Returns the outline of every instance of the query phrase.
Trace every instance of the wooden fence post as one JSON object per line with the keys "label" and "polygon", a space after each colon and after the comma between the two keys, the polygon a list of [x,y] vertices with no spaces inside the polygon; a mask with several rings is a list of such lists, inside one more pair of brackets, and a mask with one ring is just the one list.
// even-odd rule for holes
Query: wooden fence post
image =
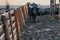
{"label": "wooden fence post", "polygon": [[60,21],[60,0],[59,1],[59,23]]}
{"label": "wooden fence post", "polygon": [[24,17],[24,13],[22,12],[24,12],[22,8],[20,8],[21,13],[23,21],[23,25],[26,26]]}
{"label": "wooden fence post", "polygon": [[5,34],[3,29],[3,25],[1,19],[1,14],[0,16],[0,40],[5,40]]}
{"label": "wooden fence post", "polygon": [[20,27],[18,18],[18,14],[17,10],[14,10],[15,19],[16,23],[15,26],[16,24],[16,28],[17,30],[16,29],[17,35],[17,39],[20,40]]}
{"label": "wooden fence post", "polygon": [[9,33],[8,28],[6,17],[7,16],[2,15],[1,19],[2,17],[2,22],[4,26],[3,26],[5,34],[5,40],[10,40],[10,39],[9,35],[10,37]]}
{"label": "wooden fence post", "polygon": [[25,19],[27,18],[27,9],[25,4],[24,9]]}
{"label": "wooden fence post", "polygon": [[[10,13],[10,17],[11,21],[10,19],[12,28],[13,35],[12,35],[14,38],[14,40],[17,40],[17,34],[16,29],[17,31],[16,27],[15,23],[16,24],[15,18],[14,11],[15,10],[11,10]],[[15,38],[15,36],[16,36],[16,37]]]}
{"label": "wooden fence post", "polygon": [[26,12],[27,16],[26,17],[28,16],[28,7],[26,3]]}
{"label": "wooden fence post", "polygon": [[10,11],[9,15],[10,17],[10,21],[12,33],[12,36],[13,40],[14,40],[13,28],[12,23],[12,18],[11,20],[12,16],[10,16],[14,14],[14,11]]}

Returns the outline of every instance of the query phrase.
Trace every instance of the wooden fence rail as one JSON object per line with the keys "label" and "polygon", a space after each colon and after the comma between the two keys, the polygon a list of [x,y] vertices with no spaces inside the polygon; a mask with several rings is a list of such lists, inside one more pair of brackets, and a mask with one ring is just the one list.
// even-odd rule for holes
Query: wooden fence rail
{"label": "wooden fence rail", "polygon": [[8,12],[4,13],[0,15],[0,40],[20,40],[20,33],[22,32],[23,26],[27,25],[25,23],[25,22],[27,18],[28,13],[27,9],[27,5],[25,5],[19,8],[14,9],[16,10],[12,10]]}

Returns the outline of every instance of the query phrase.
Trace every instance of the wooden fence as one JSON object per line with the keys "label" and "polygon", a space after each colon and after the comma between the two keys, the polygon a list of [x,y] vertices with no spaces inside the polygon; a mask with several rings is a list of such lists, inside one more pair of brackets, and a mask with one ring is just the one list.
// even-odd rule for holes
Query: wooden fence
{"label": "wooden fence", "polygon": [[25,23],[25,22],[27,18],[28,12],[28,10],[27,5],[24,5],[19,8],[14,9],[16,10],[12,10],[8,12],[4,13],[0,15],[0,40],[20,40],[20,34],[23,28],[23,26],[27,25]]}

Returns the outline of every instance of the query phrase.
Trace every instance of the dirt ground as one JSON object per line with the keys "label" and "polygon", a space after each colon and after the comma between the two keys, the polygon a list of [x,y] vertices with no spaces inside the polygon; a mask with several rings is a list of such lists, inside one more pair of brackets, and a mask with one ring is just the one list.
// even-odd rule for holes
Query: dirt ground
{"label": "dirt ground", "polygon": [[34,23],[30,23],[29,20],[29,16],[25,27],[23,27],[22,37],[21,35],[20,40],[60,40],[60,23],[57,17],[53,18],[55,19],[50,19],[52,18],[48,16],[50,15],[47,15],[43,16],[37,16],[35,25]]}

